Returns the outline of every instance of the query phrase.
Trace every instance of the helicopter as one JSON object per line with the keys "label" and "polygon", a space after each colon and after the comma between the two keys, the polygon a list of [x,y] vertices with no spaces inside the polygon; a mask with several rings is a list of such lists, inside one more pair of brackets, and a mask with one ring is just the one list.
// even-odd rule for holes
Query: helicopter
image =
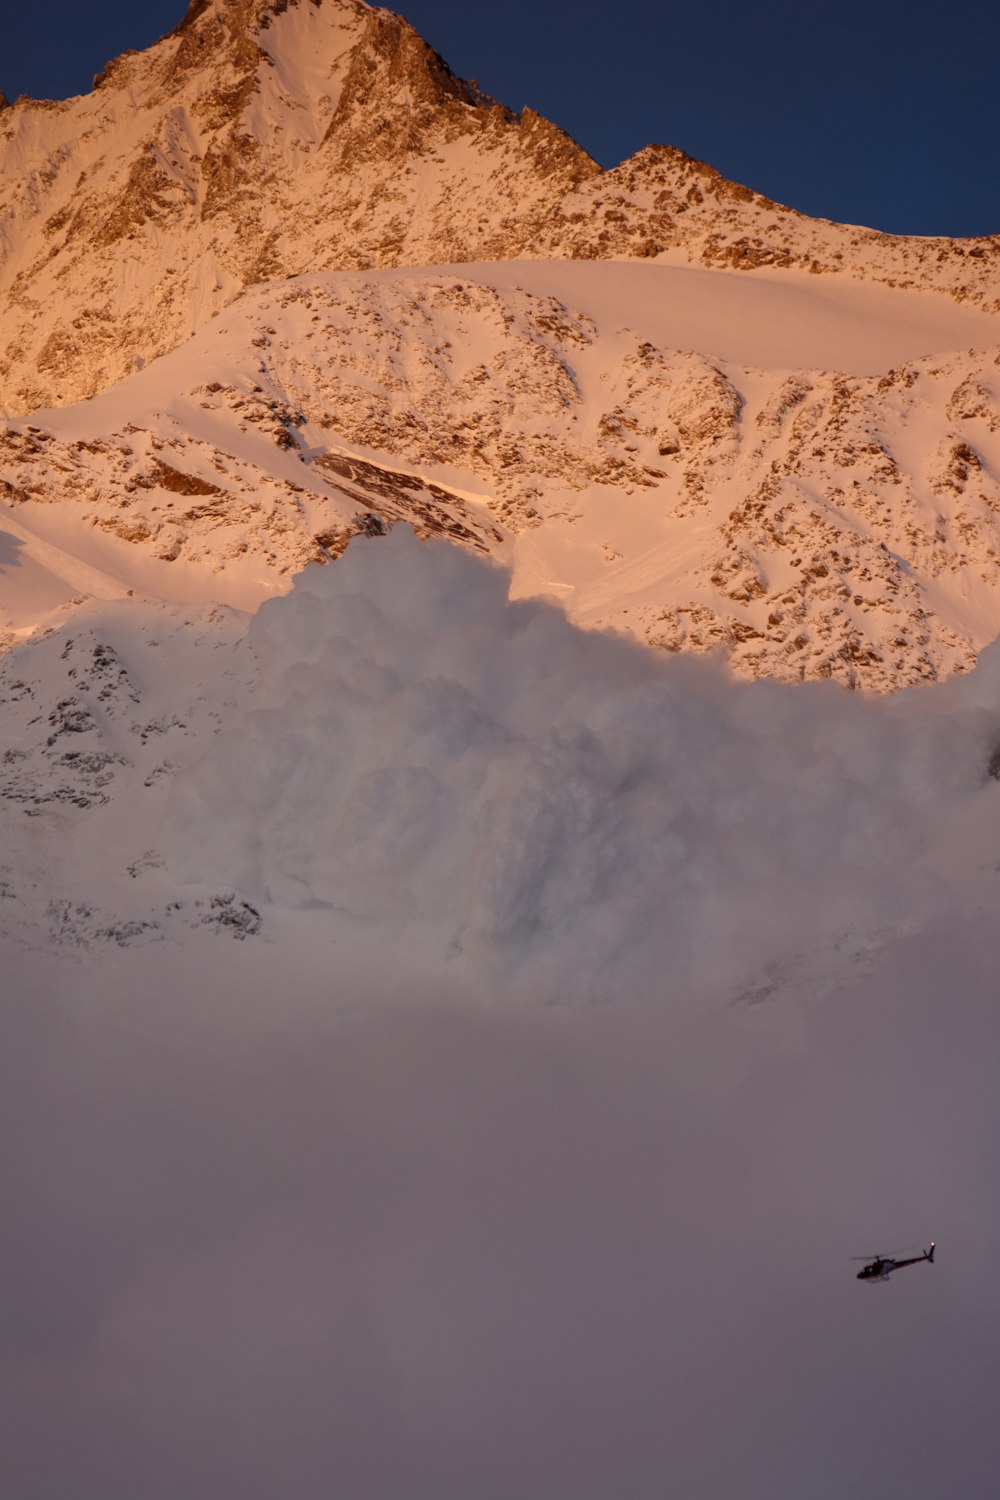
{"label": "helicopter", "polygon": [[869,1262],[857,1274],[857,1279],[870,1282],[887,1282],[892,1272],[907,1266],[926,1261],[933,1264],[936,1243],[932,1241],[929,1249],[914,1257],[903,1259],[879,1256],[870,1259],[866,1257],[855,1257],[855,1259],[864,1259]]}

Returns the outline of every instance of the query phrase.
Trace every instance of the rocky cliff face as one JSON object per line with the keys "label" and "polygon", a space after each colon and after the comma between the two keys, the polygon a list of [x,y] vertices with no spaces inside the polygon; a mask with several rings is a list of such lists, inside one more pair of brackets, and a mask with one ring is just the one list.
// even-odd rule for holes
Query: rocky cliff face
{"label": "rocky cliff face", "polygon": [[20,100],[0,117],[0,401],[11,413],[88,397],[183,341],[247,285],[316,270],[503,260],[515,257],[655,257],[668,251],[699,264],[749,269],[781,265],[945,292],[997,308],[1000,242],[904,239],[808,219],[743,188],[672,148],[652,146],[611,172],[604,172],[559,129],[529,110],[517,116],[459,79],[402,18],[355,0],[194,0],[178,28],[143,54],[128,53],[107,65],[90,95],[60,103]]}

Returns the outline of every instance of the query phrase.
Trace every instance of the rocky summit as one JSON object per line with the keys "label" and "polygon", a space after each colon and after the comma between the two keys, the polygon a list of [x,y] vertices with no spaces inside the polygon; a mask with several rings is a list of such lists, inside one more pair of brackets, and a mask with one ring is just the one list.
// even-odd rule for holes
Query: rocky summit
{"label": "rocky summit", "polygon": [[562,131],[529,109],[517,116],[456,76],[403,18],[354,0],[194,0],[177,29],[143,54],[128,53],[106,66],[89,95],[59,103],[20,100],[0,116],[0,376],[6,408],[18,412],[92,395],[182,341],[248,285],[318,270],[487,261],[523,257],[650,257],[679,250],[690,263],[747,269],[784,266],[856,276],[895,286],[935,288],[996,310],[1000,307],[1000,243],[898,238],[806,218],[738,185],[672,147],[650,146],[613,171],[604,171]]}

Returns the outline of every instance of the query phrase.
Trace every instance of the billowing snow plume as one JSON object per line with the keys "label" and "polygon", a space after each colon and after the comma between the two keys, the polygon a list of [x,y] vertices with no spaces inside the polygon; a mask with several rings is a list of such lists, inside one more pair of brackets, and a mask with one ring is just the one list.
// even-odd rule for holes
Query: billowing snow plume
{"label": "billowing snow plume", "polygon": [[326,912],[335,927],[360,923],[465,974],[520,974],[552,991],[608,998],[723,977],[734,982],[821,943],[855,951],[886,925],[922,920],[951,899],[940,872],[944,832],[959,817],[996,813],[986,769],[1000,722],[995,662],[962,684],[873,704],[829,685],[736,684],[714,665],[654,656],[620,637],[582,632],[544,602],[508,602],[506,573],[445,543],[421,543],[401,528],[387,538],[356,542],[339,564],[300,574],[290,596],[263,605],[244,642],[253,664],[229,720],[202,761],[177,781],[172,842],[178,867],[205,882],[230,885],[258,905]]}

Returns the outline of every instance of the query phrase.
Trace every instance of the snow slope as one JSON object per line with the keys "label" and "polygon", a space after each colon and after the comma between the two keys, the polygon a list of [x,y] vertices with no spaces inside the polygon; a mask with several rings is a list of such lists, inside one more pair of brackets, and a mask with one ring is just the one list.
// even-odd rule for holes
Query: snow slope
{"label": "snow slope", "polygon": [[[1000,453],[995,317],[928,292],[900,291],[784,270],[746,276],[679,265],[552,261],[307,276],[249,291],[187,344],[80,407],[38,412],[0,432],[1,475],[17,558],[48,569],[56,545],[126,589],[163,598],[216,600],[246,609],[286,586],[305,561],[339,553],[365,513],[418,526],[513,560],[515,592],[555,596],[579,622],[610,626],[672,650],[723,650],[741,676],[821,677],[880,691],[966,669],[996,633]],[[13,633],[33,623],[17,592],[0,597],[0,623]],[[64,600],[81,589],[64,566]]]}

